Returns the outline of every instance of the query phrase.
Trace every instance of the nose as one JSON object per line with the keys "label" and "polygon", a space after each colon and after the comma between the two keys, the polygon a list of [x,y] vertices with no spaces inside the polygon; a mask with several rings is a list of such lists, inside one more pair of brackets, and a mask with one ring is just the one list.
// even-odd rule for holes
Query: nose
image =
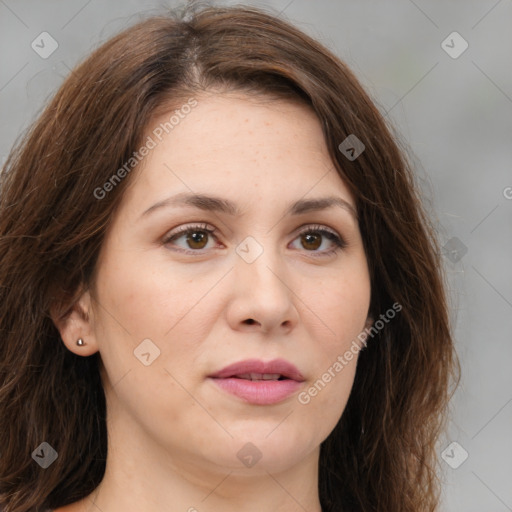
{"label": "nose", "polygon": [[298,322],[299,314],[296,308],[297,297],[294,291],[293,277],[275,252],[267,248],[256,260],[250,263],[240,257],[236,256],[235,267],[232,273],[233,284],[231,299],[227,308],[228,322],[232,329],[250,332],[260,332],[266,334],[284,334],[291,331]]}

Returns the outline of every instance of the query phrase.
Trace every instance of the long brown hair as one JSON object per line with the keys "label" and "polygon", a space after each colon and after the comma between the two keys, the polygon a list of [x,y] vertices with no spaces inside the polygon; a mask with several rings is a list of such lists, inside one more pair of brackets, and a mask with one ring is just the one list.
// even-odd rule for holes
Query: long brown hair
{"label": "long brown hair", "polygon": [[[326,48],[280,18],[251,7],[218,8],[204,7],[152,16],[107,41],[71,73],[30,130],[9,155],[0,178],[0,500],[6,512],[35,511],[63,506],[89,495],[103,479],[107,453],[106,404],[98,368],[99,356],[79,357],[65,347],[49,313],[57,304],[64,316],[82,288],[92,285],[97,256],[105,233],[131,176],[127,176],[98,200],[98,191],[139,147],[151,117],[195,93],[208,89],[239,90],[271,97],[297,99],[311,106],[320,121],[329,152],[337,171],[354,195],[371,277],[371,313],[375,319],[397,302],[402,311],[372,338],[360,355],[352,393],[339,423],[320,448],[319,496],[324,511],[373,511],[414,512],[435,510],[438,499],[435,444],[443,422],[456,362],[450,330],[440,256],[433,229],[421,205],[410,166],[390,129],[351,71]],[[57,450],[58,458],[43,471],[30,455],[44,440]],[[337,146],[353,133],[366,146],[359,158],[349,159]]]}

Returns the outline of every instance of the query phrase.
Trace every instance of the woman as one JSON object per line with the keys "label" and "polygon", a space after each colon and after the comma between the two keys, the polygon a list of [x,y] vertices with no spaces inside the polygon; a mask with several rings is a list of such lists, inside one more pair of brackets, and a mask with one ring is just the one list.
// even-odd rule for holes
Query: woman
{"label": "woman", "polygon": [[254,8],[208,8],[148,19],[112,38],[73,71],[27,135],[7,159],[0,181],[0,429],[3,447],[0,460],[0,501],[6,512],[21,512],[51,509],[61,512],[273,510],[288,511],[434,511],[438,500],[435,444],[442,424],[455,362],[438,249],[432,228],[421,206],[408,164],[383,119],[350,70],[328,50],[286,22]]}

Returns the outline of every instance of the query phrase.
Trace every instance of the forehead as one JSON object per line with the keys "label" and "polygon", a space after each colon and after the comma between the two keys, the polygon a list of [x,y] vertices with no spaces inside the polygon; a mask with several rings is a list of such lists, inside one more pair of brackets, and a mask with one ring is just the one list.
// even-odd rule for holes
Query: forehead
{"label": "forehead", "polygon": [[128,198],[138,202],[176,192],[212,193],[240,200],[273,196],[304,196],[311,192],[338,192],[351,200],[350,194],[337,172],[327,150],[320,122],[311,108],[298,102],[250,96],[239,93],[200,95],[195,98],[196,104],[193,108],[180,111],[179,106],[153,119],[146,131],[144,139],[152,138],[154,145],[135,172],[136,178],[128,193]]}

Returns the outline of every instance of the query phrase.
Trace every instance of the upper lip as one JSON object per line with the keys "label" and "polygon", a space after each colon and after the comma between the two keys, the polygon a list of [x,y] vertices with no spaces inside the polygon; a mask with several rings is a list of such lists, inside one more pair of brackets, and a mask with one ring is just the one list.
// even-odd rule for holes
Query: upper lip
{"label": "upper lip", "polygon": [[279,374],[287,378],[301,382],[305,380],[300,372],[295,365],[283,359],[275,359],[267,362],[256,359],[250,359],[231,364],[214,374],[209,376],[213,378],[224,378],[233,377],[237,375],[250,373],[261,374]]}

